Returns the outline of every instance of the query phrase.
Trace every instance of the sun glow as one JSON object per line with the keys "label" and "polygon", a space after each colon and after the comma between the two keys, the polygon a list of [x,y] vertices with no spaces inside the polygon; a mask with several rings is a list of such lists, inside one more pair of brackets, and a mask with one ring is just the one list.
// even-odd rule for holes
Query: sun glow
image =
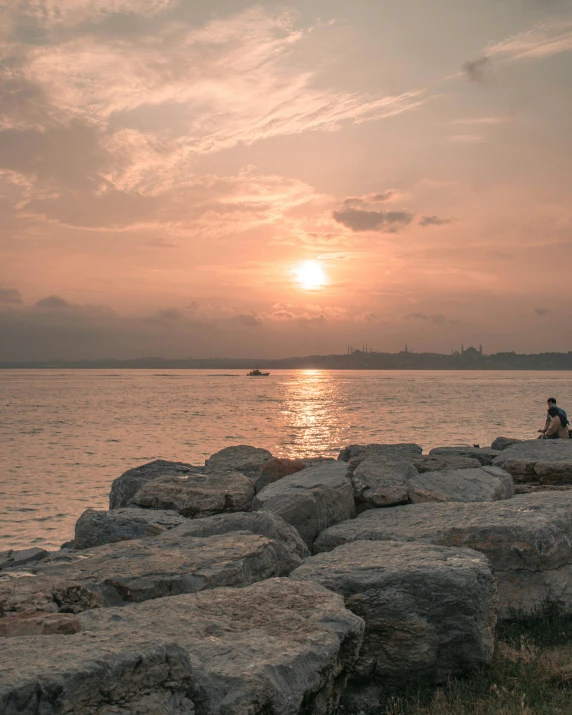
{"label": "sun glow", "polygon": [[326,282],[326,277],[320,263],[314,260],[304,261],[297,269],[296,272],[297,281],[304,290],[318,290],[324,286]]}

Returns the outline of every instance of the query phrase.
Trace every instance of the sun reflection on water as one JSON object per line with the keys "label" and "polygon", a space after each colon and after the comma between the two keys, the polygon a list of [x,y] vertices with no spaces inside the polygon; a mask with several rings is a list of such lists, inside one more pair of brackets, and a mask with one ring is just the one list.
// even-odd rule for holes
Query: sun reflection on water
{"label": "sun reflection on water", "polygon": [[319,370],[303,370],[292,376],[285,385],[284,402],[281,414],[288,431],[288,451],[300,456],[331,456],[332,445],[337,445],[340,441],[345,422],[342,409],[343,402],[340,398],[339,391],[340,384],[335,381],[330,373]]}

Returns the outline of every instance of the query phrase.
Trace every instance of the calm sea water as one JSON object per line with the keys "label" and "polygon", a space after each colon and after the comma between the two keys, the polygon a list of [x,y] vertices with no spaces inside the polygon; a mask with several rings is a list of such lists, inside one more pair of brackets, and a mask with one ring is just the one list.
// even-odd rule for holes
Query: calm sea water
{"label": "calm sea water", "polygon": [[74,522],[87,507],[106,508],[111,481],[129,468],[159,458],[201,464],[213,452],[232,444],[250,444],[268,449],[277,456],[336,456],[340,448],[350,443],[415,441],[427,450],[439,445],[474,444],[488,445],[498,435],[532,438],[544,421],[546,397],[553,396],[572,414],[572,374],[563,372],[276,371],[268,378],[247,378],[244,371],[100,371],[56,371],[0,370],[0,550],[37,545],[51,550],[72,537]]}

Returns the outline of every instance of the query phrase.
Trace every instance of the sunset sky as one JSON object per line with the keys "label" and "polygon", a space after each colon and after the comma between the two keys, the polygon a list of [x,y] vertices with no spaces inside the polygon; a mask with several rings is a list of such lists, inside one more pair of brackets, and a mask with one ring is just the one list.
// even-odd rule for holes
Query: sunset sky
{"label": "sunset sky", "polygon": [[414,351],[439,351],[482,342],[485,352],[572,350],[572,3],[568,0],[302,0],[283,3],[229,0],[0,0],[0,359],[166,356],[273,357],[346,351],[348,343],[393,352],[408,344]]}

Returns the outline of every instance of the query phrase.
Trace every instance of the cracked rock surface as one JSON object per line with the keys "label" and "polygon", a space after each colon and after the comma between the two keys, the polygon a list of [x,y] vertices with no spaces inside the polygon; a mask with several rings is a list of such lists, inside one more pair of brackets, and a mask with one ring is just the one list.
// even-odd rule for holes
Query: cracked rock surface
{"label": "cracked rock surface", "polygon": [[[54,589],[69,585],[80,588],[92,595],[106,606],[115,606],[185,593],[192,593],[223,586],[243,587],[288,571],[291,559],[284,561],[285,548],[276,548],[275,542],[265,537],[244,531],[199,538],[171,531],[155,538],[127,541],[78,552],[76,556],[64,562],[54,562],[36,566],[28,574],[18,573],[0,579],[0,606],[6,611],[36,610],[41,611],[62,610],[52,596]],[[75,612],[91,607],[87,598],[87,603],[80,602]],[[45,606],[51,601],[55,606]]]}
{"label": "cracked rock surface", "polygon": [[511,475],[497,467],[477,467],[477,468],[427,472],[410,479],[407,485],[409,500],[413,503],[417,503],[434,501],[441,502],[467,502],[494,501],[511,498],[514,494],[514,484]]}
{"label": "cracked rock surface", "polygon": [[253,505],[254,511],[265,511],[277,514],[285,521],[295,527],[306,544],[310,546],[319,532],[326,527],[355,516],[356,510],[353,487],[346,462],[319,462],[295,474],[286,477],[265,487],[256,495]]}
{"label": "cracked rock surface", "polygon": [[191,474],[202,473],[202,469],[186,463],[156,460],[149,463],[128,470],[112,482],[109,500],[109,509],[115,509],[128,506],[131,499],[145,483],[164,476],[183,477]]}
{"label": "cracked rock surface", "polygon": [[353,674],[361,678],[376,677],[384,682],[404,680],[442,682],[450,675],[462,675],[475,668],[491,662],[494,648],[494,631],[496,623],[496,585],[488,560],[481,554],[469,549],[449,548],[417,543],[356,541],[312,557],[290,575],[290,579],[316,582],[344,597],[346,607],[364,619],[366,626],[363,644]]}
{"label": "cracked rock surface", "polygon": [[240,472],[219,471],[206,474],[192,474],[177,476],[166,476],[147,482],[141,486],[129,502],[130,505],[148,509],[172,510],[187,518],[199,518],[219,513],[245,511],[250,509],[255,492],[254,482]]}
{"label": "cracked rock surface", "polygon": [[363,621],[345,608],[341,597],[314,584],[281,579],[273,579],[242,589],[221,588],[202,594],[177,596],[150,603],[93,611],[79,615],[81,632],[74,635],[9,638],[0,652],[0,711],[9,715],[32,715],[61,712],[70,715],[257,715],[330,715],[335,711],[347,676],[357,656],[363,635]]}
{"label": "cracked rock surface", "polygon": [[520,495],[508,500],[492,502],[415,504],[387,509],[366,510],[355,519],[338,524],[323,531],[314,542],[314,552],[330,551],[345,543],[361,540],[384,541],[419,541],[438,545],[471,548],[488,556],[497,580],[499,599],[503,617],[508,616],[512,608],[530,612],[548,602],[560,602],[566,610],[572,611],[572,492],[559,491]]}
{"label": "cracked rock surface", "polygon": [[75,526],[74,548],[80,550],[117,542],[134,539],[155,536],[184,523],[187,519],[174,511],[160,510],[148,510],[136,508],[120,508],[108,511],[88,509],[80,516]]}

